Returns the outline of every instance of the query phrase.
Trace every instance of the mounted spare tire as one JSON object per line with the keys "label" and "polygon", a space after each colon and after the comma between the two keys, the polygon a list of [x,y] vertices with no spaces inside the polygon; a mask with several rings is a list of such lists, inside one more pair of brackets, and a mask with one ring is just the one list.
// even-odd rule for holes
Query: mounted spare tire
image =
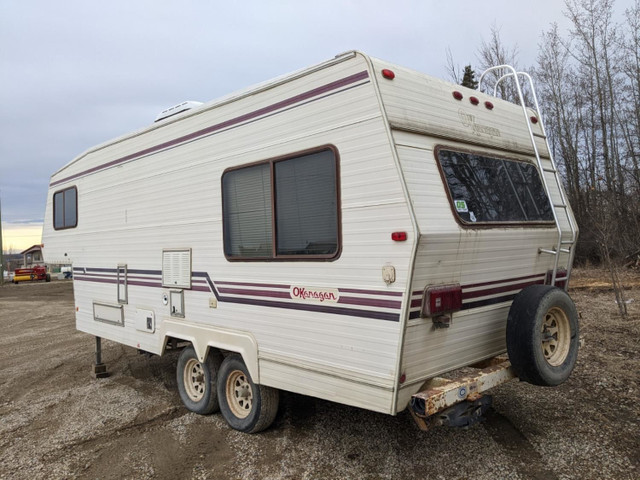
{"label": "mounted spare tire", "polygon": [[556,386],[568,379],[576,363],[579,339],[578,314],[574,303],[564,290],[548,285],[533,285],[524,289],[515,297],[509,312],[506,334],[507,351],[513,368],[520,379],[532,384],[542,386]]}

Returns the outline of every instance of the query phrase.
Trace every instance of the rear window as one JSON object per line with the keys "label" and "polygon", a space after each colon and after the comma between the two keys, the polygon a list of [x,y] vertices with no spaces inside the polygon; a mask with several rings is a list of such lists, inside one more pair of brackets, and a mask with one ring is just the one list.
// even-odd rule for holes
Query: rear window
{"label": "rear window", "polygon": [[467,152],[442,149],[437,149],[436,154],[448,191],[453,210],[461,221],[466,224],[515,223],[536,223],[553,221],[551,206],[536,168],[533,164],[509,159],[493,157]]}

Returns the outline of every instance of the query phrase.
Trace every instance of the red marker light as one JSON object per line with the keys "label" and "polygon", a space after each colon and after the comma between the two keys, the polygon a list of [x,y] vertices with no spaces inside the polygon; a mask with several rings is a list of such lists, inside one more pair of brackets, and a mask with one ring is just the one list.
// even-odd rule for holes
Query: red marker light
{"label": "red marker light", "polygon": [[406,241],[408,237],[406,232],[393,232],[391,235],[392,240],[395,241]]}
{"label": "red marker light", "polygon": [[537,124],[538,122],[538,121],[537,117],[533,116],[531,116],[530,119],[533,124]]}
{"label": "red marker light", "polygon": [[454,91],[452,94],[455,99],[458,100],[462,100],[463,98],[463,97],[462,93],[458,91]]}
{"label": "red marker light", "polygon": [[391,80],[395,78],[395,73],[391,70],[387,69],[383,69],[382,72],[381,72],[384,78]]}
{"label": "red marker light", "polygon": [[474,105],[478,105],[479,103],[479,99],[476,97],[473,96],[469,98],[471,104],[472,103]]}
{"label": "red marker light", "polygon": [[491,102],[487,101],[485,101],[485,103],[484,103],[486,108],[490,110],[491,110],[495,107],[494,106]]}

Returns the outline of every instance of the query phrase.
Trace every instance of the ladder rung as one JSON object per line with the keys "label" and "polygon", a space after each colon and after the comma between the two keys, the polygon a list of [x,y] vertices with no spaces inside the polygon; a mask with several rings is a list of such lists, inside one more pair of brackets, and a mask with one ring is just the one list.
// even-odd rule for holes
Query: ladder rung
{"label": "ladder rung", "polygon": [[554,204],[553,206],[556,208],[565,208],[566,210],[567,206],[566,204]]}
{"label": "ladder rung", "polygon": [[570,240],[564,240],[560,242],[562,243],[560,244],[566,244],[564,245],[568,244],[573,245],[574,241]]}
{"label": "ladder rung", "polygon": [[547,137],[545,135],[534,132],[533,133],[534,136],[539,138],[543,138],[543,139]]}
{"label": "ladder rung", "polygon": [[[557,255],[557,251],[556,250],[552,250],[539,248],[539,253],[551,254],[552,255]],[[561,253],[565,253],[567,254],[571,253],[569,249],[565,249],[561,248],[560,251]]]}
{"label": "ladder rung", "polygon": [[543,168],[543,171],[551,173],[557,173],[557,170],[552,168]]}

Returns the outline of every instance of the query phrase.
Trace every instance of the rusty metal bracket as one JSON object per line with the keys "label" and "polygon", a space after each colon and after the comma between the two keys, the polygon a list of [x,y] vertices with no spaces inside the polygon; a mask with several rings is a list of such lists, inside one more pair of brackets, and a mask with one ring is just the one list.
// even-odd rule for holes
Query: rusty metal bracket
{"label": "rusty metal bracket", "polygon": [[436,415],[441,412],[461,402],[477,402],[482,396],[483,392],[508,381],[516,377],[515,373],[506,357],[497,357],[486,362],[489,366],[478,369],[472,374],[456,379],[446,379],[439,377],[434,378],[426,382],[423,390],[413,395],[410,404],[410,410],[414,419],[422,430],[428,430],[441,423],[437,421]]}

